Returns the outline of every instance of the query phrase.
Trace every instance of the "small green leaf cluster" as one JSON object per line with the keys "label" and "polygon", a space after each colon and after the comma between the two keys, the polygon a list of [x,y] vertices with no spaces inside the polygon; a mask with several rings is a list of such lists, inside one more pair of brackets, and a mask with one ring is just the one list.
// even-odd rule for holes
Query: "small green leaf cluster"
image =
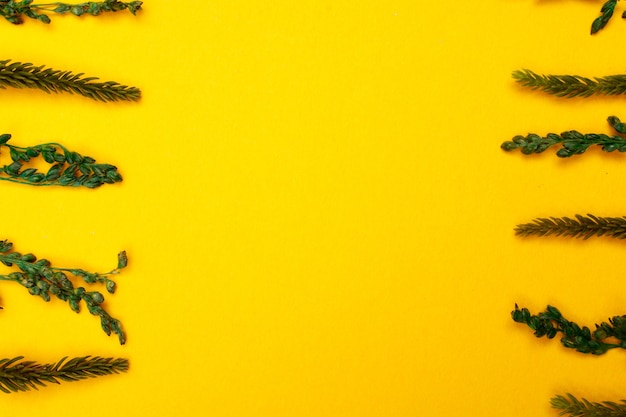
{"label": "small green leaf cluster", "polygon": [[[525,324],[534,331],[534,335],[539,338],[544,337],[551,339],[561,332],[561,342],[564,347],[583,353],[598,355],[606,353],[610,349],[619,348],[626,349],[626,316],[617,316],[610,319],[608,323],[604,322],[596,327],[594,331],[585,326],[581,326],[564,318],[558,309],[549,305],[546,310],[533,316],[527,308],[519,308],[517,304],[511,314],[514,321],[520,323]],[[615,339],[618,343],[607,342],[607,338]]]}
{"label": "small green leaf cluster", "polygon": [[22,355],[14,358],[0,360],[0,391],[7,393],[28,391],[32,389],[38,390],[39,387],[45,387],[47,383],[73,382],[85,379],[124,372],[128,372],[129,364],[127,359],[117,358],[89,357],[91,356],[76,357],[67,361],[67,356],[54,364],[39,364],[33,361],[23,361]]}
{"label": "small green leaf cluster", "polygon": [[14,24],[19,24],[23,23],[23,17],[34,19],[46,24],[50,24],[51,20],[47,13],[65,14],[68,13],[77,16],[81,16],[85,14],[97,16],[104,12],[114,12],[128,10],[134,15],[141,9],[142,1],[136,1],[126,2],[115,0],[107,0],[100,2],[86,2],[75,4],[71,4],[59,2],[39,4],[33,3],[33,0],[0,0],[0,15],[4,16],[7,21]]}
{"label": "small green leaf cluster", "polygon": [[601,15],[592,22],[591,31],[592,35],[596,33],[600,30],[604,28],[611,18],[612,17],[618,0],[608,0],[603,5],[601,9]]}
{"label": "small green leaf cluster", "polygon": [[104,301],[104,295],[97,291],[88,291],[83,287],[75,287],[69,276],[80,278],[87,284],[102,284],[110,294],[115,293],[116,285],[111,276],[117,274],[127,266],[127,257],[125,252],[119,252],[118,257],[118,263],[116,268],[106,273],[95,273],[77,268],[63,268],[53,267],[50,261],[43,259],[39,259],[31,253],[22,254],[13,250],[13,246],[11,242],[5,240],[0,242],[0,262],[8,267],[16,267],[20,270],[4,275],[0,275],[0,280],[16,282],[26,288],[31,295],[41,297],[44,301],[49,302],[52,296],[68,303],[71,309],[77,313],[81,310],[80,306],[83,302],[91,314],[100,317],[102,330],[108,335],[117,334],[121,345],[125,343],[126,338],[119,320],[112,318],[102,305]]}
{"label": "small green leaf cluster", "polygon": [[[0,149],[4,147],[8,148],[12,162],[13,163],[0,167],[0,180],[39,186],[48,186],[52,185],[97,188],[104,184],[114,184],[123,180],[117,169],[114,165],[97,163],[95,159],[69,150],[62,145],[55,143],[49,143],[28,147],[20,147],[8,143],[12,136],[8,134],[1,134],[0,139]],[[28,163],[39,157],[51,166],[46,173],[40,172],[35,168],[28,167]]]}

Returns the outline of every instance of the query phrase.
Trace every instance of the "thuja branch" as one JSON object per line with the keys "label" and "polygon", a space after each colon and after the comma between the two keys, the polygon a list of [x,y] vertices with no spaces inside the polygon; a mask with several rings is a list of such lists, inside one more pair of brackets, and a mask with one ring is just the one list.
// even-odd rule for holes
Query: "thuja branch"
{"label": "thuja branch", "polygon": [[599,77],[589,78],[576,75],[541,75],[527,69],[517,70],[512,73],[513,78],[521,85],[529,88],[533,90],[537,90],[560,97],[570,98],[579,97],[588,97],[594,95],[621,95],[626,94],[626,75],[622,74]]}
{"label": "thuja branch", "polygon": [[23,23],[23,18],[26,17],[40,21],[44,23],[48,24],[52,21],[47,13],[66,14],[71,14],[76,16],[87,15],[97,16],[105,12],[115,12],[124,10],[128,10],[134,15],[141,9],[142,1],[134,1],[126,2],[115,0],[107,0],[100,2],[87,2],[72,4],[59,2],[47,3],[33,3],[33,0],[0,0],[0,15],[6,18],[6,20],[14,24],[19,24]]}
{"label": "thuja branch", "polygon": [[574,417],[626,417],[626,400],[622,400],[618,403],[609,401],[599,402],[591,402],[583,398],[581,400],[570,394],[566,396],[557,396],[551,399],[551,406],[556,409],[561,411],[559,415],[562,416],[568,415]]}
{"label": "thuja branch", "polygon": [[552,146],[562,146],[555,154],[559,157],[564,158],[584,153],[590,146],[599,146],[603,152],[626,152],[626,124],[622,123],[618,117],[614,116],[610,116],[607,120],[617,135],[609,135],[598,133],[590,133],[584,134],[574,130],[564,132],[559,134],[553,133],[548,133],[545,137],[532,133],[525,136],[519,135],[513,137],[511,141],[506,141],[501,144],[501,148],[506,151],[510,151],[519,150],[526,155],[542,153]]}
{"label": "thuja branch", "polygon": [[563,217],[536,218],[531,222],[517,225],[515,229],[515,234],[523,237],[534,236],[548,236],[552,235],[559,236],[587,239],[594,236],[606,236],[618,239],[626,239],[626,216],[618,217],[602,217],[589,214],[585,216],[577,214],[575,218]]}
{"label": "thuja branch", "polygon": [[83,77],[83,73],[74,73],[70,71],[47,68],[43,65],[37,66],[30,63],[12,62],[8,60],[0,60],[0,89],[5,87],[39,89],[49,93],[59,93],[64,92],[82,95],[91,99],[104,102],[125,101],[138,101],[142,95],[138,87],[126,86],[114,81],[96,82],[97,77]]}
{"label": "thuja branch", "polygon": [[[59,143],[47,143],[29,147],[21,147],[7,143],[12,136],[8,134],[1,134],[0,139],[0,154],[3,148],[8,149],[12,163],[0,167],[0,180],[36,186],[83,186],[89,188],[97,188],[104,184],[111,184],[123,181],[114,165],[99,163],[93,158],[71,151]],[[29,163],[40,158],[50,165],[45,173],[33,167],[29,167]]]}
{"label": "thuja branch", "polygon": [[73,276],[81,279],[87,284],[102,284],[109,293],[113,294],[116,289],[116,283],[111,278],[127,266],[127,257],[125,252],[119,252],[117,267],[109,272],[101,273],[95,273],[77,268],[62,268],[52,266],[51,262],[45,259],[39,259],[31,253],[23,254],[13,250],[13,244],[5,240],[0,242],[0,263],[10,267],[16,267],[19,271],[12,272],[6,275],[0,275],[0,280],[16,282],[26,288],[31,295],[40,297],[47,302],[53,296],[67,303],[74,312],[80,312],[80,306],[83,302],[91,314],[99,317],[102,328],[107,335],[113,333],[118,336],[120,344],[125,344],[126,338],[120,321],[110,316],[103,306],[104,298],[103,294],[97,291],[87,291],[83,286],[75,287],[69,277]]}
{"label": "thuja branch", "polygon": [[525,324],[533,331],[535,336],[539,338],[544,337],[551,339],[560,334],[563,347],[573,349],[582,353],[598,355],[603,354],[612,349],[617,348],[626,349],[626,316],[617,316],[610,318],[608,322],[596,324],[593,331],[588,327],[579,325],[564,318],[558,309],[549,305],[544,312],[534,315],[526,308],[519,308],[517,304],[511,314],[514,322]]}
{"label": "thuja branch", "polygon": [[68,360],[64,358],[55,363],[47,364],[42,364],[32,361],[25,361],[22,356],[11,359],[0,359],[0,391],[7,393],[26,391],[43,387],[50,383],[71,382],[113,374],[127,372],[129,365],[128,360],[120,358],[84,357],[78,357]]}

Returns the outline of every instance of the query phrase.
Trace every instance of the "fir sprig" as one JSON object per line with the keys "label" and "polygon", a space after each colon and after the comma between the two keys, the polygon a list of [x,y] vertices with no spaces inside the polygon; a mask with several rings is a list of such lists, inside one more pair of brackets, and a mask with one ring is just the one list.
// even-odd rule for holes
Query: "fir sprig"
{"label": "fir sprig", "polygon": [[576,75],[541,75],[527,69],[517,70],[512,73],[513,78],[521,85],[529,88],[533,90],[538,90],[559,97],[569,98],[580,97],[589,97],[593,95],[621,95],[626,94],[626,74],[609,75],[609,76],[589,78]]}
{"label": "fir sprig", "polygon": [[618,403],[609,401],[599,402],[592,402],[585,399],[579,399],[569,393],[567,396],[558,395],[551,399],[551,406],[556,409],[561,411],[558,415],[563,416],[568,415],[572,417],[626,417],[626,400],[622,400]]}
{"label": "fir sprig", "polygon": [[79,357],[68,360],[64,358],[55,363],[47,364],[42,364],[32,361],[24,361],[22,356],[14,358],[0,360],[0,391],[8,393],[27,391],[44,387],[49,383],[59,384],[63,382],[71,382],[113,374],[127,372],[129,365],[128,360],[123,358]]}
{"label": "fir sprig", "polygon": [[[8,149],[12,161],[9,165],[0,166],[0,180],[36,186],[66,186],[96,188],[104,184],[111,184],[123,181],[122,177],[117,170],[116,166],[110,164],[96,163],[95,159],[70,150],[58,143],[48,143],[27,147],[16,146],[8,143],[11,138],[11,134],[0,134],[0,154],[3,147]],[[29,167],[29,163],[41,157],[50,166],[44,174],[34,167]]]}
{"label": "fir sprig", "polygon": [[71,14],[77,16],[88,15],[97,16],[105,12],[115,12],[125,10],[129,10],[134,16],[141,8],[143,1],[134,1],[126,2],[115,0],[107,0],[99,2],[87,2],[71,4],[61,2],[45,3],[33,3],[33,0],[0,0],[0,15],[13,24],[23,24],[24,16],[48,24],[52,21],[47,13],[66,14]]}
{"label": "fir sprig", "polygon": [[138,101],[141,96],[141,92],[137,87],[127,86],[114,81],[96,82],[97,77],[83,77],[84,73],[74,73],[70,71],[47,68],[43,65],[37,66],[30,63],[12,62],[8,60],[0,60],[0,89],[5,87],[39,89],[49,93],[59,93],[64,92],[81,95],[97,101],[107,102],[124,101]]}
{"label": "fir sprig", "polygon": [[534,236],[549,236],[551,235],[587,239],[594,236],[606,236],[618,239],[626,239],[626,216],[618,217],[602,217],[589,214],[585,216],[576,213],[575,218],[563,217],[536,218],[532,222],[518,225],[514,230],[516,235],[525,237]]}
{"label": "fir sprig", "polygon": [[622,123],[618,117],[611,116],[607,119],[610,125],[619,135],[609,135],[598,133],[592,133],[584,134],[574,130],[562,132],[561,134],[549,133],[545,136],[542,136],[532,133],[525,136],[519,135],[513,137],[511,141],[506,141],[501,144],[501,148],[506,151],[510,151],[519,150],[526,155],[542,153],[552,146],[559,145],[562,147],[555,153],[559,157],[564,158],[584,153],[591,146],[600,146],[601,150],[605,152],[626,152],[626,124]]}
{"label": "fir sprig", "polygon": [[546,310],[533,316],[527,308],[519,308],[517,304],[511,314],[514,322],[525,324],[533,331],[535,336],[539,338],[544,337],[551,339],[561,333],[561,342],[564,347],[574,349],[579,352],[588,354],[601,355],[612,349],[618,348],[626,349],[626,316],[617,316],[610,318],[608,322],[602,322],[600,325],[596,324],[593,331],[588,327],[579,325],[564,318],[558,309],[552,306],[547,306]]}
{"label": "fir sprig", "polygon": [[75,287],[67,275],[80,278],[87,284],[102,284],[109,293],[113,294],[117,288],[112,276],[120,273],[127,265],[128,260],[125,252],[119,252],[117,267],[109,272],[101,273],[95,273],[77,268],[65,268],[53,267],[50,261],[46,259],[39,259],[31,253],[23,254],[13,250],[13,244],[5,240],[0,242],[0,262],[8,267],[17,267],[18,271],[12,272],[6,275],[0,275],[0,280],[16,282],[26,288],[31,295],[40,297],[47,302],[53,296],[68,303],[71,309],[77,313],[80,312],[80,303],[84,303],[91,314],[99,317],[103,331],[108,335],[112,333],[117,334],[120,344],[125,344],[126,338],[120,321],[111,317],[102,305],[104,301],[104,295],[97,291],[87,291],[83,286]]}

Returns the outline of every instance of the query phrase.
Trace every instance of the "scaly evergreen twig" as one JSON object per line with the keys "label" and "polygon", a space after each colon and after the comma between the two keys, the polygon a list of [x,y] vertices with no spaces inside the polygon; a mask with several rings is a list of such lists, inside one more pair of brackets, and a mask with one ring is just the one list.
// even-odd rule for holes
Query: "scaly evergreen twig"
{"label": "scaly evergreen twig", "polygon": [[618,403],[609,401],[599,402],[591,402],[583,398],[580,400],[568,393],[567,396],[557,396],[551,399],[551,406],[556,409],[561,411],[558,415],[563,416],[568,415],[572,417],[626,417],[626,400],[622,400]]}
{"label": "scaly evergreen twig", "polygon": [[594,20],[591,26],[591,33],[592,35],[596,33],[600,30],[604,28],[609,21],[613,15],[616,5],[619,0],[607,0],[603,5],[600,12],[602,14]]}
{"label": "scaly evergreen twig", "polygon": [[0,359],[0,391],[7,393],[26,391],[33,389],[38,390],[38,387],[45,387],[47,383],[72,382],[107,375],[127,372],[129,364],[127,359],[94,357],[87,356],[70,359],[64,358],[53,364],[39,364],[33,361],[24,361],[22,356],[11,359]]}
{"label": "scaly evergreen twig", "polygon": [[50,301],[52,295],[63,301],[67,302],[73,311],[80,312],[80,302],[84,302],[91,314],[100,317],[102,330],[108,335],[114,333],[118,336],[120,344],[125,344],[126,338],[120,321],[111,317],[103,307],[104,297],[99,291],[88,291],[83,287],[75,288],[68,275],[82,278],[86,284],[103,284],[109,293],[113,294],[116,289],[116,284],[111,278],[127,266],[127,257],[125,252],[119,252],[117,267],[109,272],[101,273],[94,273],[78,268],[65,268],[53,267],[50,261],[43,259],[39,259],[31,253],[23,254],[12,250],[13,244],[5,240],[0,242],[0,263],[10,267],[15,266],[20,270],[4,275],[0,275],[0,280],[16,282],[27,288],[30,294],[41,297],[45,302]]}
{"label": "scaly evergreen twig", "polygon": [[128,10],[134,15],[141,9],[142,1],[134,1],[126,2],[115,0],[107,0],[99,2],[86,2],[74,4],[70,4],[61,2],[45,3],[33,3],[33,0],[0,0],[0,15],[6,18],[10,23],[17,24],[23,23],[23,17],[35,19],[47,24],[51,22],[50,17],[45,13],[67,14],[67,13],[79,16],[86,14],[90,15],[97,16],[105,12],[115,12],[124,10]]}
{"label": "scaly evergreen twig", "polygon": [[[11,139],[11,134],[1,134],[0,139],[0,153],[3,146],[8,148],[12,162],[8,165],[0,166],[0,180],[36,186],[52,186],[50,185],[96,188],[104,184],[111,184],[122,181],[122,177],[114,165],[98,163],[92,158],[69,150],[59,143],[47,143],[29,147],[21,147],[7,143]],[[50,166],[46,173],[40,172],[35,167],[28,167],[29,162],[41,156]]]}
{"label": "scaly evergreen twig", "polygon": [[579,97],[588,97],[594,95],[621,95],[626,94],[626,74],[610,75],[609,76],[589,78],[576,75],[540,75],[528,69],[517,70],[512,73],[513,78],[521,85],[529,88],[533,90],[539,90],[560,97],[570,98]]}
{"label": "scaly evergreen twig", "polygon": [[139,101],[142,92],[136,87],[122,85],[115,81],[95,82],[98,77],[83,77],[83,73],[73,73],[69,71],[56,70],[43,66],[35,66],[31,63],[11,62],[11,60],[0,60],[0,89],[5,87],[39,89],[49,93],[57,93],[64,92],[82,95],[97,101],[107,102],[122,101]]}
{"label": "scaly evergreen twig", "polygon": [[626,239],[626,216],[618,217],[602,217],[589,214],[585,216],[576,213],[575,218],[565,217],[535,218],[531,223],[519,224],[514,230],[516,235],[525,237],[532,236],[549,236],[551,235],[587,239],[593,236],[606,236],[618,239]]}
{"label": "scaly evergreen twig", "polygon": [[535,336],[539,338],[544,337],[551,339],[555,337],[560,333],[563,346],[582,353],[598,355],[603,354],[612,349],[617,348],[626,349],[626,316],[617,316],[610,318],[608,323],[604,322],[599,325],[596,324],[596,328],[593,332],[587,326],[581,326],[564,318],[558,309],[549,305],[546,310],[536,315],[532,315],[527,308],[519,308],[517,304],[511,314],[514,322],[525,324],[533,331]]}
{"label": "scaly evergreen twig", "polygon": [[518,135],[513,137],[511,141],[506,141],[501,144],[501,148],[506,151],[520,150],[525,155],[542,153],[552,146],[561,145],[561,147],[556,154],[559,157],[564,158],[584,153],[591,146],[596,145],[601,147],[602,151],[607,152],[626,152],[626,124],[622,123],[618,117],[614,116],[610,116],[607,120],[616,133],[621,135],[611,135],[592,133],[588,134],[584,134],[574,130],[564,132],[560,134],[550,133],[543,137],[534,133],[530,133],[526,136]]}

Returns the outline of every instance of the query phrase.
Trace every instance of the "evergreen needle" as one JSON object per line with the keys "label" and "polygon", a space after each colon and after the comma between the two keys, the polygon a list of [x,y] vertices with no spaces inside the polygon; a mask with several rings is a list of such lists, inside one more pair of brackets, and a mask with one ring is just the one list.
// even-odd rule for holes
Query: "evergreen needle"
{"label": "evergreen needle", "polygon": [[55,363],[47,364],[39,364],[33,361],[23,361],[23,357],[19,356],[12,359],[0,359],[0,391],[7,393],[26,391],[33,389],[38,390],[38,387],[44,387],[48,383],[72,382],[107,375],[127,372],[129,364],[127,359],[94,357],[87,356],[70,359],[64,358]]}
{"label": "evergreen needle", "polygon": [[6,20],[14,24],[19,24],[23,23],[23,17],[35,19],[47,24],[51,22],[50,17],[45,13],[68,14],[72,14],[76,16],[87,15],[97,16],[105,12],[115,12],[125,10],[129,10],[134,16],[141,8],[143,1],[134,1],[126,2],[115,0],[107,0],[99,2],[87,2],[71,4],[61,2],[45,3],[38,4],[33,2],[33,0],[0,0],[0,15],[6,18]]}
{"label": "evergreen needle", "polygon": [[[0,166],[0,180],[36,186],[52,186],[50,185],[96,188],[104,184],[110,184],[121,182],[122,178],[115,166],[108,164],[96,163],[95,159],[72,151],[57,143],[47,143],[29,147],[21,147],[7,143],[11,139],[11,134],[1,134],[0,139],[0,153],[4,147],[8,149],[12,162],[8,165]],[[46,173],[40,172],[36,168],[27,166],[31,162],[40,157],[51,166]]]}
{"label": "evergreen needle", "polygon": [[125,344],[126,338],[120,321],[111,317],[103,307],[104,297],[99,291],[88,291],[83,287],[75,288],[68,275],[80,278],[87,284],[103,284],[109,293],[113,294],[116,289],[116,284],[111,278],[127,266],[127,257],[125,252],[119,252],[117,267],[109,272],[101,273],[93,273],[82,269],[53,267],[50,261],[43,259],[39,259],[31,253],[23,254],[13,250],[13,244],[5,240],[0,242],[0,262],[8,267],[16,266],[18,270],[5,275],[0,275],[0,280],[17,282],[28,290],[31,295],[40,297],[47,302],[51,300],[51,295],[68,303],[71,309],[77,313],[80,312],[80,302],[84,303],[91,314],[100,317],[101,327],[107,335],[114,333],[118,336],[120,344]]}
{"label": "evergreen needle", "polygon": [[601,402],[591,402],[585,399],[580,400],[568,393],[567,396],[557,396],[551,399],[551,406],[556,409],[561,411],[558,415],[563,416],[568,415],[574,417],[626,417],[626,400],[623,400],[618,403],[607,401]]}
{"label": "evergreen needle", "polygon": [[515,234],[523,237],[534,236],[549,236],[551,235],[587,239],[593,236],[607,236],[618,239],[626,239],[626,216],[618,217],[601,217],[590,214],[584,216],[576,213],[575,218],[563,217],[535,218],[532,222],[518,225],[515,229]]}
{"label": "evergreen needle", "polygon": [[609,76],[589,78],[576,75],[540,75],[528,69],[517,70],[512,73],[513,78],[521,85],[529,88],[533,90],[539,90],[560,97],[570,98],[579,97],[588,97],[594,95],[621,95],[626,94],[626,74],[610,75]]}
{"label": "evergreen needle", "polygon": [[31,63],[11,62],[11,60],[0,60],[0,89],[5,87],[39,89],[49,93],[57,93],[64,92],[82,95],[97,101],[107,102],[122,101],[138,101],[142,95],[137,87],[122,85],[115,81],[97,82],[98,77],[83,77],[83,73],[75,73],[47,68],[43,66],[35,66]]}

